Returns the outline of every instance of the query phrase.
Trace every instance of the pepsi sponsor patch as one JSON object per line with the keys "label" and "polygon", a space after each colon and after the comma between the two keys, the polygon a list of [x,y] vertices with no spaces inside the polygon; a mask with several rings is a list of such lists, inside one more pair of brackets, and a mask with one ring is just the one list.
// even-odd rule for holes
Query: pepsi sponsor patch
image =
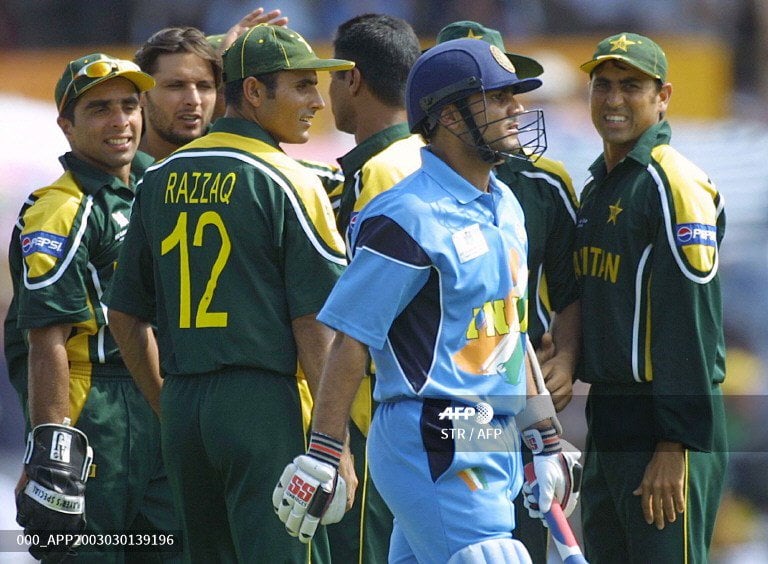
{"label": "pepsi sponsor patch", "polygon": [[42,231],[30,233],[21,235],[20,239],[23,256],[27,257],[32,254],[38,252],[43,253],[58,258],[63,258],[65,249],[67,238],[59,235]]}
{"label": "pepsi sponsor patch", "polygon": [[683,224],[677,224],[675,228],[675,237],[677,246],[698,245],[716,246],[716,227],[711,225],[695,223],[687,223]]}

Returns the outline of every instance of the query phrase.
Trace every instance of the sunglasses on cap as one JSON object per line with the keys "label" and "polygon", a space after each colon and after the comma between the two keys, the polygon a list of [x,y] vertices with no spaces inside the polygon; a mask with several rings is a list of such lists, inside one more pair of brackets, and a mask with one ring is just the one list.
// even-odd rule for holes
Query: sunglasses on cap
{"label": "sunglasses on cap", "polygon": [[70,93],[74,88],[75,96],[79,94],[74,85],[78,78],[86,77],[92,79],[104,78],[115,72],[131,71],[138,72],[142,72],[140,67],[131,61],[114,59],[99,59],[85,65],[74,74],[63,94],[58,110],[61,112],[62,108],[67,104]]}

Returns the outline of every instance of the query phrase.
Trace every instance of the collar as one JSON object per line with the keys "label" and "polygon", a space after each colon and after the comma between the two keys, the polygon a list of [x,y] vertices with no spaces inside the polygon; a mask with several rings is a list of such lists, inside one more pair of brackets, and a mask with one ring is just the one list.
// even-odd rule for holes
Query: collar
{"label": "collar", "polygon": [[[462,204],[467,204],[488,194],[479,190],[442,160],[431,152],[428,146],[421,148],[422,168],[431,178],[439,184],[441,188]],[[501,192],[501,188],[494,174],[491,172],[488,193],[495,196]]]}
{"label": "collar", "polygon": [[131,179],[130,186],[126,186],[120,179],[99,169],[75,156],[72,152],[68,152],[58,158],[65,170],[74,174],[82,191],[87,194],[94,195],[99,192],[102,188],[107,187],[113,190],[125,189],[135,192],[135,185],[138,179],[143,173],[147,166],[154,161],[145,153],[135,156],[131,166]]}
{"label": "collar", "polygon": [[[657,146],[669,143],[671,138],[671,126],[667,120],[662,120],[648,128],[638,139],[636,143],[625,159],[630,158],[646,168],[651,161],[651,154],[653,149]],[[589,168],[590,171],[595,178],[604,176],[605,167],[604,156],[602,153],[592,164]]]}
{"label": "collar", "polygon": [[346,178],[351,178],[355,172],[359,170],[372,156],[380,152],[394,142],[410,136],[408,124],[404,122],[384,129],[369,137],[337,160]]}
{"label": "collar", "polygon": [[209,132],[220,132],[233,134],[257,139],[274,147],[280,149],[279,144],[268,132],[255,122],[235,117],[221,117],[214,122],[210,127]]}

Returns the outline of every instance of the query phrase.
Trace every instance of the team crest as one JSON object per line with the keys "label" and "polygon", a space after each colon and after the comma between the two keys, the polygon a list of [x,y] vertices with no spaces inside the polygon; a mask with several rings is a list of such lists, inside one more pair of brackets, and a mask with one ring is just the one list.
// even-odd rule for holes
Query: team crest
{"label": "team crest", "polygon": [[490,48],[491,53],[496,61],[506,70],[512,73],[516,73],[516,69],[509,59],[499,48],[494,45],[491,45]]}

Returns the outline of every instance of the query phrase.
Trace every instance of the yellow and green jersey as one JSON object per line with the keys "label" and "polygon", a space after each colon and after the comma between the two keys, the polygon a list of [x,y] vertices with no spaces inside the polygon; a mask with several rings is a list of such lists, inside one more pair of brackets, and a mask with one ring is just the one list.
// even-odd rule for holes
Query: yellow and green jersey
{"label": "yellow and green jersey", "polygon": [[371,136],[339,159],[344,176],[344,184],[337,214],[337,225],[341,234],[348,244],[351,231],[358,214],[369,201],[418,169],[421,164],[420,149],[424,144],[420,136],[410,134],[407,124],[401,123],[383,130]]}
{"label": "yellow and green jersey", "polygon": [[268,134],[256,124],[236,118],[222,118],[213,125],[210,133],[196,140],[149,169],[139,187],[131,222],[108,302],[110,307],[150,321],[156,318],[162,368],[168,374],[206,374],[231,367],[244,367],[293,376],[297,370],[296,348],[291,326],[292,319],[317,312],[346,264],[343,244],[336,230],[330,204],[318,176],[285,154]]}
{"label": "yellow and green jersey", "polygon": [[578,298],[578,288],[573,268],[572,253],[575,235],[577,200],[570,177],[561,162],[542,157],[535,162],[512,158],[495,168],[495,175],[510,188],[517,198],[525,214],[525,227],[528,238],[528,294],[529,298],[528,335],[535,347],[539,346],[543,333],[550,329],[551,312],[559,312]]}
{"label": "yellow and green jersey", "polygon": [[670,126],[664,121],[646,130],[631,152],[608,174],[602,155],[590,168],[591,176],[582,194],[573,259],[582,294],[583,352],[578,374],[584,382],[617,384],[650,383],[652,387],[655,431],[660,439],[680,442],[699,451],[710,449],[713,427],[711,397],[712,386],[724,380],[724,344],[720,282],[718,275],[719,249],[725,230],[724,201],[708,176],[669,145]]}

